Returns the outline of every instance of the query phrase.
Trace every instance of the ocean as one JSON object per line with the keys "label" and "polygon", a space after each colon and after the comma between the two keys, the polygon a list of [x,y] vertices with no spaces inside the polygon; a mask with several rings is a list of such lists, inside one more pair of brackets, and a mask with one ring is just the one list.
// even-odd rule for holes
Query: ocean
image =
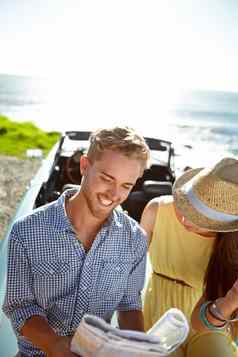
{"label": "ocean", "polygon": [[[229,156],[238,156],[238,93],[211,91],[201,91],[192,90],[188,91],[180,91],[177,97],[177,101],[157,115],[158,117],[152,119],[148,118],[144,120],[127,120],[123,123],[140,130],[144,135],[148,135],[171,141],[175,149],[175,166],[178,171],[183,170],[184,166],[199,167],[209,165],[222,157]],[[33,78],[24,76],[0,75],[0,113],[7,116],[12,120],[23,121],[31,121],[46,131],[55,130],[59,131],[72,130],[91,130],[95,128],[118,123],[108,120],[88,119],[84,120],[80,111],[80,105],[77,101],[77,90],[72,91],[74,95],[68,90],[62,91],[58,90],[59,85],[42,78]],[[159,103],[162,98],[157,98]]]}

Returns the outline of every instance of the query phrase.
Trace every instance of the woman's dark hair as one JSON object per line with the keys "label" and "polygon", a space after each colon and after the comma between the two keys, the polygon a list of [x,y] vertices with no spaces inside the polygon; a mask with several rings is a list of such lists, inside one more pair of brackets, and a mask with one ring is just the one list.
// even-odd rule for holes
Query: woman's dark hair
{"label": "woman's dark hair", "polygon": [[236,232],[227,232],[225,233],[219,232],[215,241],[213,251],[207,269],[205,277],[205,296],[207,300],[214,300],[219,297],[223,297],[227,292],[234,284],[238,277],[238,231]]}

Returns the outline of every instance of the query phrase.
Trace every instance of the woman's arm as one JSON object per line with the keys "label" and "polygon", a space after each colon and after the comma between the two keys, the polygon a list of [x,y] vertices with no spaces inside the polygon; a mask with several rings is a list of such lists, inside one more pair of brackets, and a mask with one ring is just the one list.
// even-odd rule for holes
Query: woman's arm
{"label": "woman's arm", "polygon": [[140,224],[145,231],[146,231],[148,239],[148,247],[149,247],[152,237],[154,225],[158,208],[159,204],[159,200],[160,199],[156,198],[148,202],[148,203],[144,209],[141,219]]}
{"label": "woman's arm", "polygon": [[[191,322],[193,329],[197,330],[198,331],[204,331],[209,330],[204,324],[201,320],[199,314],[200,316],[200,310],[201,306],[206,300],[204,296],[202,296],[197,303],[192,313],[191,318]],[[212,320],[209,319],[209,320],[212,324]],[[216,323],[217,323],[217,321],[213,322]]]}
{"label": "woman's arm", "polygon": [[[216,299],[215,304],[216,307],[223,320],[227,320],[231,319],[238,308],[238,279],[224,297]],[[195,330],[202,331],[209,330],[210,328],[206,326],[204,322],[201,319],[201,310],[202,304],[204,304],[206,300],[203,295],[198,302],[194,309],[191,317],[191,321],[192,325]],[[205,316],[210,324],[214,326],[214,328],[222,326],[225,323],[215,317],[214,319],[214,314],[211,314],[208,306],[205,310]]]}

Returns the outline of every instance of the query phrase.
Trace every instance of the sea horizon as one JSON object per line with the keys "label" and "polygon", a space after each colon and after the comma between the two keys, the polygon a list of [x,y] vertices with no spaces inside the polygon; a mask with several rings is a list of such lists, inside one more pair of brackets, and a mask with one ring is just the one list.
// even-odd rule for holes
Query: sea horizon
{"label": "sea horizon", "polygon": [[[238,156],[238,145],[236,140],[238,133],[238,93],[232,92],[204,90],[182,90],[170,99],[167,91],[165,99],[167,107],[162,105],[153,112],[151,107],[145,110],[139,103],[137,108],[122,103],[112,110],[106,110],[102,105],[95,108],[91,108],[99,103],[92,101],[88,107],[85,103],[81,103],[75,83],[72,88],[59,88],[58,83],[52,83],[41,77],[17,76],[9,74],[0,74],[0,113],[15,121],[31,121],[39,127],[47,131],[86,130],[93,130],[99,127],[118,125],[127,125],[133,127],[145,136],[151,136],[171,141],[175,148],[177,164],[181,167],[207,165],[223,156]],[[162,101],[158,98],[158,105]],[[62,80],[61,87],[65,84]],[[141,113],[138,112],[141,107]]]}

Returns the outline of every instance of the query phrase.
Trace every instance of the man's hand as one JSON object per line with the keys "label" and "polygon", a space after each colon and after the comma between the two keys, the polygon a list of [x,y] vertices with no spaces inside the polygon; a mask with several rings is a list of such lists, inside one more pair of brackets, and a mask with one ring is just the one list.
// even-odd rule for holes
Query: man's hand
{"label": "man's hand", "polygon": [[55,343],[51,346],[49,348],[46,352],[47,353],[47,357],[77,357],[79,356],[70,351],[70,344],[72,337],[59,337]]}
{"label": "man's hand", "polygon": [[143,316],[142,311],[138,310],[134,310],[130,311],[119,311],[118,314],[118,320],[120,329],[127,329],[140,331],[144,332],[144,320]]}
{"label": "man's hand", "polygon": [[21,330],[21,334],[31,341],[33,345],[34,345],[44,352],[48,357],[77,357],[74,353],[70,351],[70,345],[72,337],[70,336],[58,336],[55,332],[49,325],[46,319],[41,316],[33,316],[27,320]]}

